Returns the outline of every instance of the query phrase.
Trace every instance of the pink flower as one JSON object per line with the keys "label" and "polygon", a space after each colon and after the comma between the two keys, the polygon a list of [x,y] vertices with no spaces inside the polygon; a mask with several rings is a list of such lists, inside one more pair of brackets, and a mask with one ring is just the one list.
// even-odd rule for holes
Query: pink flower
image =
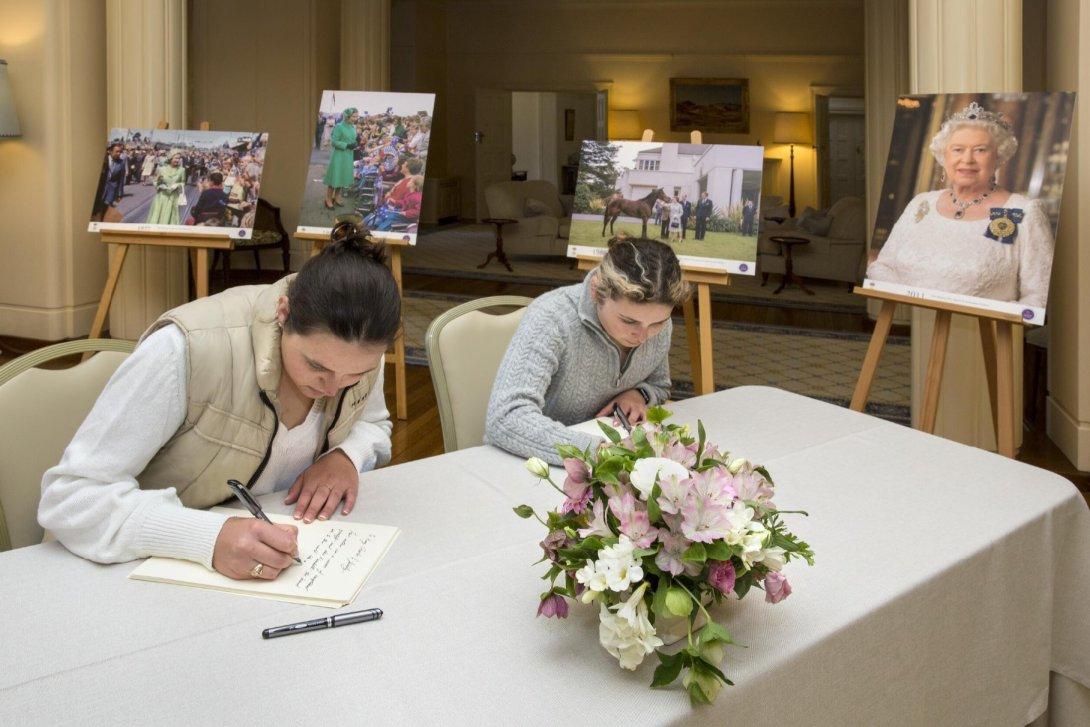
{"label": "pink flower", "polygon": [[708,581],[718,590],[725,595],[729,595],[733,591],[736,580],[736,570],[732,563],[728,561],[712,561],[709,568]]}
{"label": "pink flower", "polygon": [[660,495],[657,501],[660,507],[661,513],[676,514],[680,513],[685,501],[689,494],[693,483],[692,479],[681,479],[672,477],[663,479],[659,484],[660,488]]}
{"label": "pink flower", "polygon": [[730,511],[727,507],[714,500],[694,495],[687,499],[682,509],[682,518],[681,529],[682,533],[692,541],[708,543],[725,538],[731,528],[731,523],[727,515]]}
{"label": "pink flower", "polygon": [[594,535],[609,537],[615,535],[609,527],[605,517],[604,503],[600,500],[596,500],[593,505],[592,511],[593,517],[588,527],[578,529],[580,537],[585,538]]}
{"label": "pink flower", "polygon": [[673,443],[663,449],[661,456],[674,461],[689,469],[696,466],[696,455],[697,443],[686,446],[679,443]]}
{"label": "pink flower", "polygon": [[538,616],[554,617],[559,618],[567,618],[569,611],[569,607],[567,601],[563,596],[555,593],[541,600],[537,613]]}
{"label": "pink flower", "polygon": [[648,548],[654,541],[658,532],[657,528],[651,526],[647,509],[636,508],[636,500],[632,493],[626,493],[620,498],[610,498],[609,503],[610,509],[619,521],[619,531],[628,536],[637,547]]}
{"label": "pink flower", "polygon": [[569,546],[569,539],[563,530],[556,530],[551,532],[540,544],[547,558],[555,561],[557,550]]}
{"label": "pink flower", "polygon": [[574,484],[583,484],[588,481],[590,474],[590,470],[586,463],[579,459],[575,458],[564,458],[563,465],[567,475],[567,481],[571,481]]}
{"label": "pink flower", "polygon": [[775,604],[786,598],[791,594],[792,590],[785,576],[778,572],[769,572],[764,579],[765,598],[766,602]]}
{"label": "pink flower", "polygon": [[663,570],[676,576],[682,573],[685,565],[682,561],[682,557],[690,542],[682,536],[665,530],[660,530],[659,539],[663,546],[655,558],[656,565]]}
{"label": "pink flower", "polygon": [[759,502],[766,501],[773,496],[773,490],[766,479],[758,472],[751,470],[742,470],[732,478],[732,487],[736,492],[739,499],[751,502]]}
{"label": "pink flower", "polygon": [[694,474],[691,481],[694,494],[698,497],[722,505],[729,506],[737,496],[737,492],[735,488],[733,478],[725,467],[715,467],[703,472]]}
{"label": "pink flower", "polygon": [[578,493],[574,494],[569,493],[566,480],[564,489],[567,496],[561,505],[560,511],[563,513],[571,512],[580,513],[584,512],[592,496],[592,491],[590,487],[586,485],[581,485],[582,491]]}

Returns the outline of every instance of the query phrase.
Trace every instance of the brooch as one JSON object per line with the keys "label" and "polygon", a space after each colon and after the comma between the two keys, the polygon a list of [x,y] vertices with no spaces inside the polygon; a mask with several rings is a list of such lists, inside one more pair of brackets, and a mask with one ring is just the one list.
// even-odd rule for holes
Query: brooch
{"label": "brooch", "polygon": [[915,222],[918,223],[923,220],[924,216],[925,218],[929,212],[929,204],[927,200],[923,200],[918,207],[915,216]]}
{"label": "brooch", "polygon": [[986,237],[994,239],[1003,244],[1013,244],[1016,237],[1018,229],[1017,225],[1023,220],[1024,213],[1022,209],[1014,208],[994,208],[989,211],[990,215],[990,222],[985,233]]}

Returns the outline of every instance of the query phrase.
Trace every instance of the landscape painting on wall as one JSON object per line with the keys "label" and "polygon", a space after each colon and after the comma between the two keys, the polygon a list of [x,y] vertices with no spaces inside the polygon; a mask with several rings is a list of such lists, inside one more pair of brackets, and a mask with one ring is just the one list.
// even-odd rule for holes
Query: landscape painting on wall
{"label": "landscape painting on wall", "polygon": [[697,130],[703,133],[722,133],[749,134],[749,98],[748,79],[708,78],[670,78],[670,131],[690,131]]}
{"label": "landscape painting on wall", "polygon": [[569,257],[595,257],[603,254],[611,237],[623,234],[662,240],[672,248],[683,264],[750,276],[755,273],[763,152],[763,147],[651,142],[583,141],[569,239]]}

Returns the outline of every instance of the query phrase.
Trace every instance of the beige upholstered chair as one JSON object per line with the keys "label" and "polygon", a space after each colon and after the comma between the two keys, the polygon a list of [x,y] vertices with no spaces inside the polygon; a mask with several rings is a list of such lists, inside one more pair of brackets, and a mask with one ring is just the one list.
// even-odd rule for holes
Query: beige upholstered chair
{"label": "beige upholstered chair", "polygon": [[[492,386],[501,360],[531,298],[517,296],[494,296],[467,302],[443,313],[432,322],[427,331],[425,345],[439,411],[445,451],[449,452],[482,444],[484,435],[485,417]],[[517,310],[499,315],[484,313],[481,309],[514,306]]]}
{"label": "beige upholstered chair", "polygon": [[[111,376],[136,345],[132,341],[92,339],[61,343],[26,354],[0,367],[0,551],[41,543],[43,531],[36,521],[42,474],[60,460],[62,453]],[[101,352],[71,368],[54,370],[34,368],[40,364],[62,357],[91,351]]]}
{"label": "beige upholstered chair", "polygon": [[[570,224],[570,210],[566,209],[555,185],[545,180],[525,181],[507,181],[494,184],[486,188],[485,195],[488,217],[512,219],[518,223],[505,225],[502,231],[505,254],[543,255],[566,255]],[[543,205],[545,211],[535,215],[531,214],[535,205],[527,206],[528,200],[535,200]]]}
{"label": "beige upholstered chair", "polygon": [[[865,257],[866,235],[866,211],[864,199],[856,197],[842,197],[826,213],[833,220],[827,235],[816,235],[797,228],[791,219],[780,225],[762,219],[758,245],[757,272],[763,274],[773,273],[784,274],[784,261],[779,244],[770,240],[771,236],[794,236],[808,239],[810,244],[797,246],[793,251],[793,268],[795,274],[803,277],[855,283],[860,281],[861,260]],[[762,207],[761,216],[768,216]]]}

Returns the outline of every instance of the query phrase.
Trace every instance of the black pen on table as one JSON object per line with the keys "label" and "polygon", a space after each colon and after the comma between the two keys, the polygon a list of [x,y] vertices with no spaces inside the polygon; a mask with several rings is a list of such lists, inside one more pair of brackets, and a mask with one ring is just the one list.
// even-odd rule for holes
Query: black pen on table
{"label": "black pen on table", "polygon": [[[258,518],[272,525],[274,524],[268,517],[263,510],[260,505],[252,496],[242,483],[234,479],[229,479],[227,482],[228,486],[236,497],[249,511],[253,517]],[[301,559],[296,555],[292,555],[292,559],[298,564],[302,564]]]}
{"label": "black pen on table", "polygon": [[384,614],[380,608],[372,608],[359,611],[346,613],[275,627],[267,628],[262,631],[262,637],[268,639],[291,634],[336,627],[378,620]]}
{"label": "black pen on table", "polygon": [[626,416],[620,406],[615,402],[612,409],[612,413],[618,420],[627,432],[631,434],[632,427]]}

